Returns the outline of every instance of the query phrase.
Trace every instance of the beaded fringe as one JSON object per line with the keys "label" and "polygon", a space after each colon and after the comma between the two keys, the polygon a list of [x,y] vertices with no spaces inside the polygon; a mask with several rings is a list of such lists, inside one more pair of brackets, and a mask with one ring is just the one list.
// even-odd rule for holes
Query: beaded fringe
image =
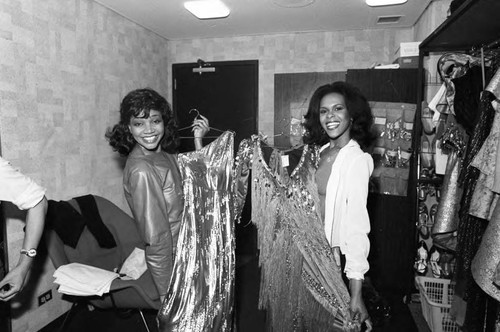
{"label": "beaded fringe", "polygon": [[[284,178],[281,174],[273,174],[261,158],[254,158],[252,169],[252,220],[258,228],[258,244],[260,252],[261,280],[259,307],[268,310],[268,318],[273,331],[338,331],[345,330],[349,315],[348,311],[350,298],[346,287],[342,279],[340,268],[335,263],[332,251],[326,239],[320,217],[314,208],[317,204],[317,192],[312,172],[306,167],[306,183],[301,185],[293,184],[294,179],[290,179],[286,187],[278,182]],[[255,151],[253,155],[258,157],[260,151]]]}

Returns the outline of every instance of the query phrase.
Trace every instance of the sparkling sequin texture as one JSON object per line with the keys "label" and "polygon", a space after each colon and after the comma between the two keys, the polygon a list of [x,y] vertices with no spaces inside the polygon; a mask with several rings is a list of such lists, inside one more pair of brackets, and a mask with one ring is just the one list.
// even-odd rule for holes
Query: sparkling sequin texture
{"label": "sparkling sequin texture", "polygon": [[235,258],[234,253],[234,227],[233,202],[231,192],[232,184],[233,151],[234,133],[226,131],[216,140],[199,151],[189,153],[179,156],[179,167],[182,173],[185,202],[181,228],[177,248],[172,279],[163,304],[158,315],[160,331],[192,332],[203,331],[230,331],[232,327],[232,319]]}
{"label": "sparkling sequin texture", "polygon": [[281,164],[283,152],[274,149],[269,158],[265,158],[259,136],[243,141],[240,145],[236,159],[234,179],[237,183],[235,206],[237,216],[241,211],[246,193],[246,180],[250,175],[250,167],[252,179],[249,183],[252,187],[252,221],[258,229],[259,263],[261,267],[261,285],[259,297],[259,307],[267,309],[267,320],[269,327],[274,331],[339,331],[345,329],[349,320],[348,306],[349,295],[342,278],[340,268],[335,262],[332,251],[325,236],[321,219],[316,207],[319,201],[314,176],[319,160],[319,151],[309,146],[304,146],[300,160],[291,173]]}

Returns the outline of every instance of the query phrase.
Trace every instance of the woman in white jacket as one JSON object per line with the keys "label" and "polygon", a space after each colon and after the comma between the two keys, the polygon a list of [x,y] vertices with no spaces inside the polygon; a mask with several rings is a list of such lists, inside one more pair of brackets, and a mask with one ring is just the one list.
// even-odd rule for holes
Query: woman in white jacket
{"label": "woman in white jacket", "polygon": [[366,205],[367,201],[369,179],[373,170],[373,161],[370,154],[364,152],[362,148],[369,147],[374,137],[371,130],[373,117],[367,100],[358,89],[345,82],[336,82],[319,87],[311,98],[304,125],[306,130],[303,143],[320,146],[320,160],[316,175],[316,179],[320,201],[320,209],[324,222],[325,234],[337,257],[340,266],[340,252],[345,258],[345,274],[348,279],[351,298],[350,309],[355,321],[359,324],[366,323],[366,331],[371,331],[372,324],[362,298],[362,283],[369,266],[367,259],[370,247],[368,236],[370,229],[370,223]]}

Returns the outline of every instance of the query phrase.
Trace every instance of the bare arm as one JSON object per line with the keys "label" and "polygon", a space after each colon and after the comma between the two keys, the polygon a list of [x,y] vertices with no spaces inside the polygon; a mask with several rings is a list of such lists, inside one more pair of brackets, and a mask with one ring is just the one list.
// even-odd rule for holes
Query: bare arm
{"label": "bare arm", "polygon": [[350,306],[351,316],[356,324],[360,324],[365,323],[367,328],[366,332],[372,331],[372,323],[362,297],[362,286],[363,280],[357,279],[350,279],[349,284],[351,299]]}
{"label": "bare arm", "polygon": [[200,150],[203,146],[202,139],[210,129],[209,124],[209,122],[207,118],[201,115],[199,115],[193,122],[193,128],[195,148],[196,150]]}
{"label": "bare arm", "polygon": [[[0,283],[0,300],[4,301],[8,301],[20,292],[24,286],[26,277],[34,259],[22,254],[21,254],[17,264],[4,278]],[[38,204],[28,210],[26,220],[26,227],[23,248],[26,249],[37,248],[44,228],[46,211],[48,203],[45,195]]]}

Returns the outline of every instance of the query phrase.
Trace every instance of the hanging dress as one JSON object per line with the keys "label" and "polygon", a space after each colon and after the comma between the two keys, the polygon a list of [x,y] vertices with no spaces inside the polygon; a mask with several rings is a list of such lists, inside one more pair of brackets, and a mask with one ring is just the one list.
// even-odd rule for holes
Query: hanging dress
{"label": "hanging dress", "polygon": [[172,276],[167,294],[158,315],[160,331],[190,332],[213,331],[230,331],[232,327],[232,320],[235,259],[234,252],[235,243],[234,232],[233,204],[231,191],[232,187],[233,149],[234,133],[226,132],[201,150],[179,155],[178,162],[182,177],[185,202],[183,215]]}
{"label": "hanging dress", "polygon": [[[481,172],[471,164],[486,140],[491,130],[494,119],[495,111],[491,103],[495,97],[489,92],[485,90],[482,95],[478,110],[479,112],[478,119],[471,137],[468,142],[463,162],[463,168],[460,173],[458,183],[462,186],[463,190],[459,212],[459,218],[456,257],[455,285],[455,296],[461,299],[467,303],[463,325],[468,332],[483,331],[491,331],[497,318],[497,314],[493,312],[497,306],[497,302],[490,297],[477,285],[472,276],[471,269],[471,262],[477,251],[488,221],[469,214],[473,195]],[[451,309],[459,308],[460,301],[455,300]],[[457,317],[462,317],[461,310],[458,309]]]}
{"label": "hanging dress", "polygon": [[288,157],[275,149],[269,159],[275,162],[271,163],[264,157],[261,140],[257,135],[241,142],[235,162],[235,171],[234,176],[236,193],[235,206],[236,216],[241,213],[247,190],[248,179],[251,168],[252,222],[257,226],[258,232],[259,264],[261,268],[261,281],[259,297],[259,307],[267,310],[267,320],[268,328],[273,331],[338,331],[347,330],[350,317],[348,310],[350,297],[342,278],[341,270],[335,261],[332,249],[328,243],[319,212],[316,208],[319,202],[314,176],[319,158],[318,149],[305,145],[300,160],[289,174],[286,170]]}

